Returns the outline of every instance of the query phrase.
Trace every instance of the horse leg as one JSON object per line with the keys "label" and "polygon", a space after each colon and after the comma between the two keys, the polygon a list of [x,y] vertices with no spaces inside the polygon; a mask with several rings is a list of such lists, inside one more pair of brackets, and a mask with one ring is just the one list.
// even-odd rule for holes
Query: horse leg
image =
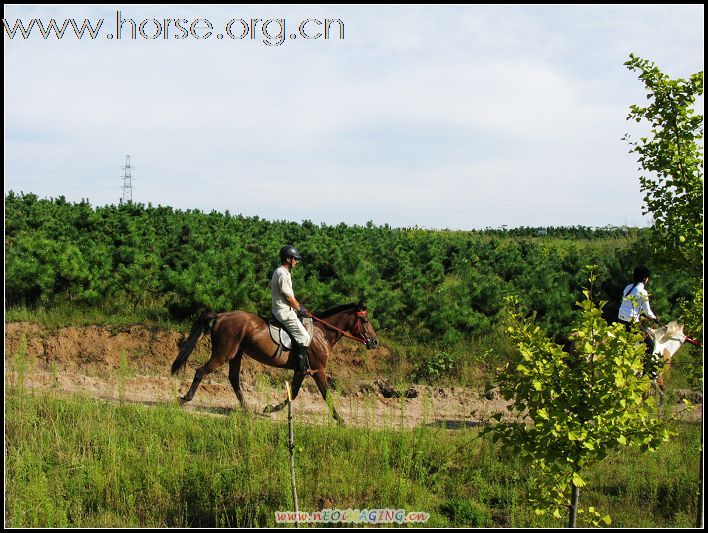
{"label": "horse leg", "polygon": [[203,378],[221,366],[224,362],[218,360],[212,354],[212,358],[204,365],[196,370],[192,384],[188,392],[184,397],[180,398],[180,404],[183,404],[192,400],[199,385]]}
{"label": "horse leg", "polygon": [[[299,392],[301,386],[306,375],[304,372],[295,372],[293,376],[291,387],[291,391],[292,401],[296,398]],[[283,409],[288,403],[287,397],[284,401],[279,404],[272,406],[268,406],[264,409],[263,413],[270,413],[279,411]]]}
{"label": "horse leg", "polygon": [[657,392],[658,398],[658,403],[659,407],[663,408],[663,405],[666,387],[662,377],[658,376],[654,382],[654,385]]}
{"label": "horse leg", "polygon": [[339,425],[344,425],[344,420],[335,409],[334,405],[329,402],[328,387],[325,374],[323,370],[316,373],[313,377],[323,398],[327,404],[331,409],[331,413],[333,417]]}
{"label": "horse leg", "polygon": [[242,408],[248,413],[248,409],[243,396],[240,386],[240,368],[243,356],[243,352],[239,351],[233,359],[229,361],[229,380],[233,388]]}

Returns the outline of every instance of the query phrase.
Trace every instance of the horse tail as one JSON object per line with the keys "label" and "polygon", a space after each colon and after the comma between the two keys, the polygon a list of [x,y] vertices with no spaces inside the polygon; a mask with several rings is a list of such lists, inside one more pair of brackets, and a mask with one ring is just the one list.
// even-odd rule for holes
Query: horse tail
{"label": "horse tail", "polygon": [[172,364],[171,369],[171,374],[174,375],[185,367],[188,359],[201,335],[211,331],[211,324],[212,320],[216,319],[218,315],[216,313],[208,312],[203,314],[193,324],[187,339],[182,339],[178,344],[179,350],[179,354]]}

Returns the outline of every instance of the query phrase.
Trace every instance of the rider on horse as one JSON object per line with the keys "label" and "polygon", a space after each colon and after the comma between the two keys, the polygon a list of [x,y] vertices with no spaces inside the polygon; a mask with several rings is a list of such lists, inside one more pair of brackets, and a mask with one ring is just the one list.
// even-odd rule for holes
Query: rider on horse
{"label": "rider on horse", "polygon": [[296,370],[311,374],[315,372],[308,370],[309,348],[312,339],[299,319],[308,316],[308,311],[300,305],[294,295],[291,277],[291,271],[301,259],[301,255],[293,245],[283,246],[280,252],[281,266],[274,271],[271,281],[272,303],[271,311],[274,316],[286,329],[290,334],[295,342]]}
{"label": "rider on horse", "polygon": [[[658,318],[653,312],[649,304],[649,296],[645,287],[649,282],[650,270],[644,265],[635,267],[633,274],[633,283],[626,286],[623,292],[623,297],[618,316],[619,322],[625,324],[627,331],[631,330],[633,324],[637,323],[643,315],[658,323]],[[647,360],[645,364],[645,372],[652,373],[651,367],[654,366],[653,355],[655,345],[654,341],[647,328],[642,327],[645,337],[645,342],[647,345]]]}

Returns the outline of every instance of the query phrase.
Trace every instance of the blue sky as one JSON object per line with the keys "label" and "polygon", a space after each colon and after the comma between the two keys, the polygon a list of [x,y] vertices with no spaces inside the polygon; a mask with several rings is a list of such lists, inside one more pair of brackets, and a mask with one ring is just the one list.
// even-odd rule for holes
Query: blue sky
{"label": "blue sky", "polygon": [[284,19],[288,37],[304,19],[342,19],[345,39],[286,39],[281,46],[266,46],[259,32],[255,39],[116,39],[77,40],[70,31],[62,40],[32,35],[28,40],[4,38],[4,97],[5,189],[75,199],[88,198],[93,205],[116,203],[121,195],[121,168],[128,153],[135,168],[133,197],[136,202],[239,213],[271,219],[357,224],[367,223],[459,229],[507,226],[586,225],[645,225],[636,161],[621,138],[627,131],[637,137],[644,130],[625,120],[630,105],[647,101],[641,81],[623,66],[631,51],[653,61],[672,78],[703,70],[703,6],[423,6],[345,7],[325,6],[5,6],[5,19],[13,25],[16,19],[105,19],[104,34],[115,25],[115,11],[139,23],[147,19],[208,19],[219,32],[230,19]]}

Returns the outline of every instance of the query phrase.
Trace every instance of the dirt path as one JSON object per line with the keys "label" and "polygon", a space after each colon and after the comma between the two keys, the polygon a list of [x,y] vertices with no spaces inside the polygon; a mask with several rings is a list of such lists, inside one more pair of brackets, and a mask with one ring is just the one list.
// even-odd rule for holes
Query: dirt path
{"label": "dirt path", "polygon": [[[481,419],[503,407],[506,402],[481,398],[474,390],[457,387],[442,389],[415,385],[406,392],[417,397],[385,397],[380,389],[352,394],[334,394],[334,405],[348,425],[371,427],[409,428],[424,425],[440,425],[450,428],[478,426]],[[111,401],[121,401],[148,405],[174,403],[178,395],[184,395],[192,380],[155,376],[136,376],[123,379],[109,380],[71,372],[42,372],[32,371],[24,376],[24,386],[33,389],[53,390],[65,394],[78,394]],[[193,401],[183,406],[184,410],[214,414],[226,414],[239,407],[231,386],[217,379],[203,381]],[[285,386],[280,389],[262,383],[255,386],[243,384],[242,389],[249,408],[260,416],[274,420],[286,420],[286,410],[266,415],[262,414],[264,407],[278,403],[285,398]],[[312,423],[327,424],[331,422],[327,406],[314,386],[302,389],[293,405],[297,418]],[[17,380],[17,373],[9,373],[8,379]],[[386,394],[389,387],[383,386]]]}
{"label": "dirt path", "polygon": [[[190,360],[186,371],[174,377],[169,374],[169,368],[175,356],[179,333],[138,326],[111,327],[107,326],[70,327],[49,330],[30,323],[12,323],[6,325],[6,371],[6,380],[17,380],[17,367],[26,366],[23,376],[25,387],[50,390],[68,394],[80,394],[102,399],[146,404],[171,403],[186,392],[194,375],[194,369],[209,358],[209,338],[202,338]],[[421,425],[441,424],[447,427],[473,426],[488,415],[506,407],[503,400],[488,400],[478,391],[462,387],[440,388],[417,385],[398,390],[384,381],[366,377],[376,374],[377,364],[389,355],[384,348],[370,352],[341,342],[336,348],[327,370],[331,382],[334,406],[349,425],[410,428]],[[264,407],[278,403],[285,398],[285,380],[290,380],[293,373],[264,367],[246,357],[242,366],[242,388],[249,409],[262,414]],[[226,365],[203,381],[193,401],[183,407],[188,410],[211,413],[226,413],[238,407],[237,399],[229,383]],[[329,423],[329,410],[311,378],[306,380],[293,406],[301,419],[317,423]],[[283,421],[287,414],[285,410],[264,416]],[[26,350],[20,347],[24,341]]]}
{"label": "dirt path", "polygon": [[[123,401],[148,405],[174,402],[187,391],[197,367],[208,359],[210,348],[208,338],[202,338],[191,358],[186,371],[174,377],[169,374],[169,368],[175,356],[179,333],[140,326],[103,326],[71,327],[49,330],[30,323],[6,323],[6,381],[15,382],[21,375],[25,387],[55,391],[61,394],[77,394],[114,401]],[[348,425],[372,427],[410,428],[423,425],[439,425],[450,428],[475,426],[495,412],[506,411],[506,402],[497,398],[487,400],[483,391],[460,387],[444,388],[416,385],[396,389],[383,380],[369,378],[379,374],[376,367],[389,355],[383,347],[370,353],[341,342],[336,348],[327,370],[331,380],[334,405]],[[291,379],[291,372],[267,368],[246,357],[242,367],[242,389],[249,409],[262,414],[264,407],[278,403],[285,398],[285,380]],[[193,400],[184,409],[202,413],[225,414],[238,407],[237,400],[229,383],[226,365],[203,381]],[[294,411],[299,420],[315,423],[331,424],[328,408],[311,379],[307,379],[294,404]],[[284,411],[262,416],[277,420],[286,420]]]}

